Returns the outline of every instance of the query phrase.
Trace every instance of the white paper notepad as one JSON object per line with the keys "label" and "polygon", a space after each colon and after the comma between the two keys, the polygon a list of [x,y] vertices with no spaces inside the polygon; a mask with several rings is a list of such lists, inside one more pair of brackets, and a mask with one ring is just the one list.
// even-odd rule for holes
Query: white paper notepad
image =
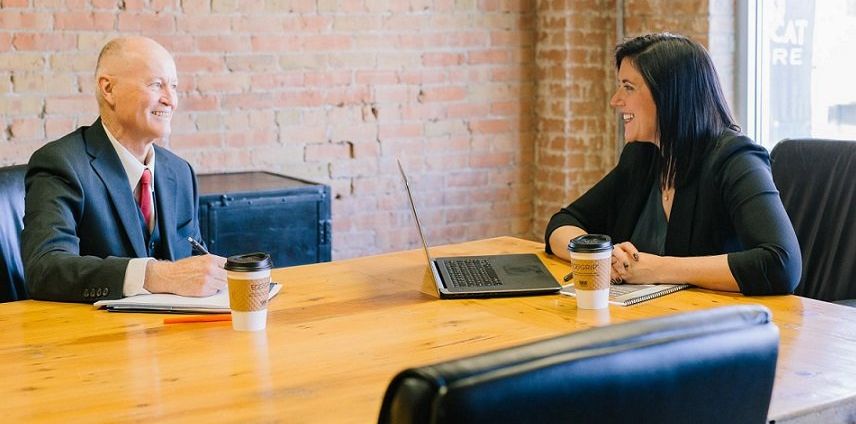
{"label": "white paper notepad", "polygon": [[[105,309],[112,312],[143,312],[166,313],[230,313],[228,290],[223,290],[214,295],[206,297],[189,297],[170,294],[150,294],[133,296],[115,300],[103,300],[95,302],[93,306],[97,309]],[[282,285],[278,283],[272,283],[269,295],[269,299],[273,298],[280,290]]]}

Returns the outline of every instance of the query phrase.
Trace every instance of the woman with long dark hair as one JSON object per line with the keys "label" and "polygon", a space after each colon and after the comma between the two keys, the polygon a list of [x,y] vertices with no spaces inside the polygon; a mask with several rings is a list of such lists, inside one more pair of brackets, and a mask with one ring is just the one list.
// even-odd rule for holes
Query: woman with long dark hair
{"label": "woman with long dark hair", "polygon": [[612,278],[614,282],[635,283],[666,283],[687,282],[700,287],[755,295],[791,293],[799,282],[801,271],[800,251],[795,234],[772,179],[768,152],[740,132],[731,115],[711,59],[702,46],[686,37],[660,32],[631,39],[617,46],[615,56],[618,75],[618,87],[610,102],[623,121],[626,144],[616,167],[586,193],[552,217],[546,229],[547,252],[569,260],[567,248],[570,239],[585,233],[607,234],[613,238]]}

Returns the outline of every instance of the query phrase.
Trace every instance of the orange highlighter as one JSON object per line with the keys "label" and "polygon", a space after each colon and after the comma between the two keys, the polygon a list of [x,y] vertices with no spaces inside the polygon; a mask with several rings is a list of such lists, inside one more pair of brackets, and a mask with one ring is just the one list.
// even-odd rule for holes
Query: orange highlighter
{"label": "orange highlighter", "polygon": [[231,314],[212,314],[210,315],[203,315],[185,316],[165,318],[163,324],[195,323],[204,322],[232,321]]}

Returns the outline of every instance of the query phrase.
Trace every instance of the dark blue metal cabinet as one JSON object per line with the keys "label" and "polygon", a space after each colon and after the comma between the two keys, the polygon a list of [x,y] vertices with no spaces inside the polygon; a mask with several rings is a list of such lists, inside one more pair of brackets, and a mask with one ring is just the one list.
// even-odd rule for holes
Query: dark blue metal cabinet
{"label": "dark blue metal cabinet", "polygon": [[328,186],[268,172],[242,172],[232,173],[199,175],[200,209],[200,227],[203,238],[212,253],[226,257],[237,254],[262,251],[270,254],[275,267],[281,267],[331,261],[331,209],[330,190]]}

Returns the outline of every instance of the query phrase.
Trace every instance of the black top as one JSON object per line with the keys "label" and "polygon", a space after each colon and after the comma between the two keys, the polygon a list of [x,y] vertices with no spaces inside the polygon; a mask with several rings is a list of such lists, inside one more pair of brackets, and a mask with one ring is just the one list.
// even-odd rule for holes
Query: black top
{"label": "black top", "polygon": [[[752,295],[792,293],[799,280],[801,271],[801,260],[798,242],[771,176],[768,152],[744,136],[728,132],[707,147],[704,160],[697,173],[676,189],[666,235],[664,254],[670,256],[703,256],[727,253],[729,266],[743,294]],[[609,234],[615,244],[629,240],[635,228],[650,193],[651,186],[659,179],[658,148],[651,143],[635,142],[626,145],[617,166],[585,194],[552,217],[547,226],[545,241],[557,227],[572,225],[591,233]],[[548,242],[546,251],[552,253]]]}
{"label": "black top", "polygon": [[649,192],[650,193],[634,230],[630,239],[633,244],[639,251],[659,255],[664,255],[665,242],[668,224],[662,202],[660,199],[661,195],[660,185],[659,181],[655,181]]}

